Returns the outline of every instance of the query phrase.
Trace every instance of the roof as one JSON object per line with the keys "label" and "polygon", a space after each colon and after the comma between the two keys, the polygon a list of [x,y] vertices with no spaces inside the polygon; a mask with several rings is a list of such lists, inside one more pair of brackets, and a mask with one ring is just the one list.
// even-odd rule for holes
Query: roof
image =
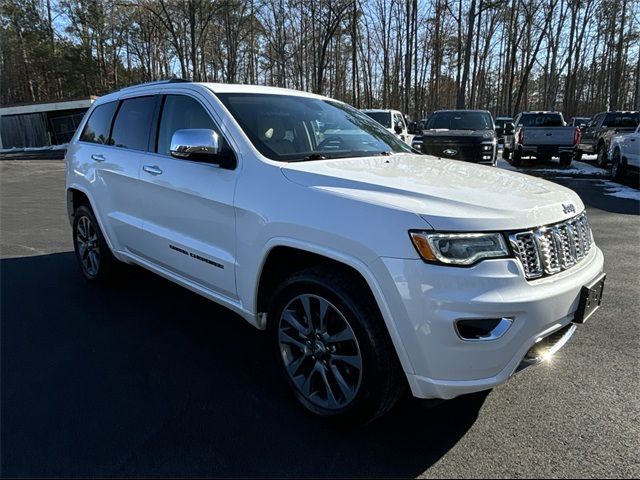
{"label": "roof", "polygon": [[83,109],[89,108],[97,97],[90,97],[90,98],[51,102],[36,103],[24,105],[5,107],[0,108],[0,116],[16,115],[38,113],[52,111]]}
{"label": "roof", "polygon": [[394,112],[401,113],[397,110],[391,109],[360,109],[361,112],[370,113],[374,113],[378,112],[383,113],[389,113]]}
{"label": "roof", "polygon": [[434,115],[436,113],[441,113],[460,112],[465,112],[486,113],[491,113],[487,111],[489,110],[474,109],[476,110],[466,109],[445,109],[441,110],[433,111]]}
{"label": "roof", "polygon": [[117,91],[108,94],[100,98],[100,103],[117,100],[131,95],[140,94],[150,90],[156,93],[161,93],[166,90],[182,90],[187,91],[199,90],[205,88],[211,91],[215,94],[220,93],[251,93],[294,96],[323,99],[327,99],[327,97],[307,92],[290,89],[275,87],[240,84],[228,84],[205,82],[191,82],[174,79],[155,82],[152,82],[129,86]]}

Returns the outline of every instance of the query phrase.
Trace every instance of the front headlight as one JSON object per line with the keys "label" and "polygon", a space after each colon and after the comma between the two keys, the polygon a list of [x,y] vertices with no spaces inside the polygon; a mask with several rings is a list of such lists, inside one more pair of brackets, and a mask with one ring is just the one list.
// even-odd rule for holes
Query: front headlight
{"label": "front headlight", "polygon": [[418,231],[411,231],[410,235],[414,245],[420,255],[425,261],[453,265],[468,266],[486,258],[497,258],[509,256],[509,252],[503,236],[499,233],[453,233],[449,234]]}
{"label": "front headlight", "polygon": [[483,147],[483,151],[491,151],[493,148],[493,144],[483,144],[482,149]]}

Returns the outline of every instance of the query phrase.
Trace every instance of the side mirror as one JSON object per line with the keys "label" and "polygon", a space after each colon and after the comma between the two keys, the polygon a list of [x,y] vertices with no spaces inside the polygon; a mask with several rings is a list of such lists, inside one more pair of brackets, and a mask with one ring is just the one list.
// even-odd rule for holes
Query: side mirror
{"label": "side mirror", "polygon": [[394,131],[398,134],[401,134],[403,130],[402,125],[400,123],[396,123],[394,127]]}
{"label": "side mirror", "polygon": [[511,135],[514,133],[515,129],[515,125],[512,123],[506,123],[504,129],[504,134],[507,135]]}
{"label": "side mirror", "polygon": [[216,164],[223,168],[234,169],[236,164],[235,156],[230,152],[228,154],[220,152],[220,145],[219,136],[215,131],[208,129],[184,129],[175,131],[171,140],[170,151],[171,155],[176,158],[208,162]]}

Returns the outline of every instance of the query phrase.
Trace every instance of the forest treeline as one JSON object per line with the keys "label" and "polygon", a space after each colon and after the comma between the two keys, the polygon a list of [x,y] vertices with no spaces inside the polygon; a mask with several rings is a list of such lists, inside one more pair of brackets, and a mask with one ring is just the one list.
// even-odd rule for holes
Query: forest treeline
{"label": "forest treeline", "polygon": [[311,91],[339,99],[360,107],[398,108],[416,119],[438,108],[483,108],[499,115],[530,109],[561,110],[566,116],[585,115],[608,109],[640,109],[640,0],[77,0],[0,0],[0,101],[3,105],[100,95],[126,85],[176,76],[197,81],[261,84]]}

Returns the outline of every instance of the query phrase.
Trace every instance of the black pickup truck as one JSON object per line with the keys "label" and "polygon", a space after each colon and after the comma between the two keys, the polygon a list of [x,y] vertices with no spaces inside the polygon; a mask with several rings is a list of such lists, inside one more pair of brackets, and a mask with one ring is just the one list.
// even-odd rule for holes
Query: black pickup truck
{"label": "black pickup truck", "polygon": [[597,154],[597,164],[604,169],[609,164],[608,152],[612,137],[624,133],[632,133],[640,123],[640,112],[636,111],[612,111],[596,114],[586,126],[581,128],[581,137],[580,142],[574,153],[574,158],[579,161],[583,154]]}
{"label": "black pickup truck", "polygon": [[497,161],[497,138],[493,118],[488,111],[480,110],[444,110],[434,112],[429,118],[422,132],[416,135],[412,144],[415,148],[420,148],[423,153],[437,157],[454,159],[477,163],[487,164],[495,166]]}

